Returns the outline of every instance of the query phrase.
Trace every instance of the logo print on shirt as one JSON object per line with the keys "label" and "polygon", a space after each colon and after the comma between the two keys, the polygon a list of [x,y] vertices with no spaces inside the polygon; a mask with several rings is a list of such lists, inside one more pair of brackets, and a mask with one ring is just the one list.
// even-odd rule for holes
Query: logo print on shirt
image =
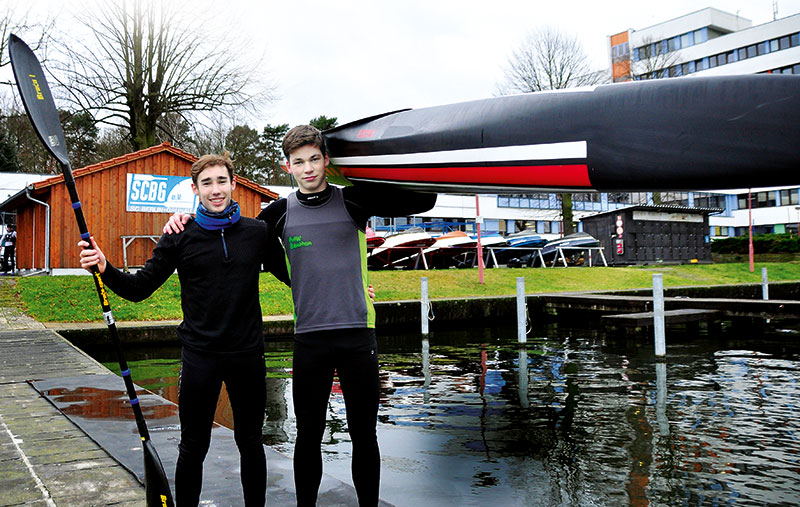
{"label": "logo print on shirt", "polygon": [[296,236],[291,236],[288,238],[289,242],[289,249],[292,250],[296,248],[307,247],[312,246],[312,241],[303,241],[301,234]]}

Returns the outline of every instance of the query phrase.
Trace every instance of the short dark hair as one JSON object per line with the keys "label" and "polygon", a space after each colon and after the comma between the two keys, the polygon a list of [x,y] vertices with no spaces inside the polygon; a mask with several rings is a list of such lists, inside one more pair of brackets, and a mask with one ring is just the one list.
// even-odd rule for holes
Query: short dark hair
{"label": "short dark hair", "polygon": [[301,147],[306,145],[310,145],[319,149],[324,156],[328,153],[320,130],[310,125],[300,125],[291,129],[285,136],[283,140],[282,147],[285,156],[288,161],[290,153]]}
{"label": "short dark hair", "polygon": [[223,166],[227,168],[231,182],[234,178],[234,166],[229,154],[226,150],[222,155],[214,154],[207,154],[200,157],[191,167],[191,175],[193,183],[196,185],[198,175],[206,168],[214,166]]}

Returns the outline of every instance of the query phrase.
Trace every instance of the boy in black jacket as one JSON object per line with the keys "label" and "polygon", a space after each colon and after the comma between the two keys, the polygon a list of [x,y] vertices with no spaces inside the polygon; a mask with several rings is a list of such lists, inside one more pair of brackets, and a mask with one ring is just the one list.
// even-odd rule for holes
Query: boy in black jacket
{"label": "boy in black jacket", "polygon": [[119,296],[132,301],[140,301],[150,296],[177,269],[181,287],[181,302],[184,318],[177,331],[183,346],[178,400],[181,435],[175,481],[177,505],[198,505],[202,484],[202,465],[209,447],[214,414],[222,382],[226,384],[233,412],[235,440],[240,453],[242,486],[246,505],[264,505],[266,488],[266,464],[261,431],[265,410],[265,370],[261,311],[258,296],[258,281],[261,264],[268,266],[279,280],[289,283],[284,262],[275,262],[273,251],[268,246],[267,226],[263,221],[241,217],[238,204],[230,198],[235,186],[232,161],[226,155],[203,155],[192,167],[192,189],[200,199],[196,220],[187,225],[184,234],[162,236],[144,267],[134,274],[125,274],[110,264],[92,239],[92,245],[81,240],[81,266],[87,269],[97,264],[107,286]]}

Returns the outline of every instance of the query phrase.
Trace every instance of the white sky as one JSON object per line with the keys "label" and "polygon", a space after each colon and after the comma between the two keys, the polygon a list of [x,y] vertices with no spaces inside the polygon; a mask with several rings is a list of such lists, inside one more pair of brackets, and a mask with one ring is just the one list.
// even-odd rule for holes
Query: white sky
{"label": "white sky", "polygon": [[[438,105],[492,96],[503,77],[503,67],[509,55],[531,29],[548,24],[578,36],[595,67],[608,68],[607,36],[630,28],[639,29],[711,6],[749,19],[756,25],[773,20],[773,0],[653,0],[401,0],[292,0],[274,1],[216,0],[192,13],[203,17],[204,12],[223,28],[249,39],[242,51],[256,58],[263,53],[263,70],[276,82],[279,99],[247,122],[259,130],[265,123],[298,125],[320,115],[335,116],[342,123],[397,109]],[[32,0],[34,8],[48,6],[57,16],[57,25],[67,32],[74,21],[71,6],[85,4],[74,0]],[[800,0],[778,0],[779,18],[800,12]],[[1,5],[13,0],[0,0]]]}

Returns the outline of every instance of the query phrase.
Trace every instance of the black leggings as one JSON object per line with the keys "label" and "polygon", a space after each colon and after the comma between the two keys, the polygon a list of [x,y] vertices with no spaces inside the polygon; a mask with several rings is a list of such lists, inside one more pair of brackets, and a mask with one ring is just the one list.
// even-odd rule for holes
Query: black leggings
{"label": "black leggings", "polygon": [[341,346],[335,338],[341,331],[314,333],[318,336],[327,334],[332,339],[313,343],[302,343],[296,340],[294,348],[292,393],[297,426],[297,434],[294,455],[294,475],[298,506],[315,505],[322,474],[321,444],[326,424],[326,415],[335,371],[338,376],[345,403],[348,430],[352,444],[352,456],[351,471],[360,506],[377,505],[380,479],[380,457],[376,433],[379,398],[379,384],[377,350],[373,330],[369,342],[358,346]]}
{"label": "black leggings", "polygon": [[264,506],[266,491],[266,462],[262,439],[262,428],[265,412],[266,395],[265,380],[265,363],[262,353],[223,357],[199,354],[183,347],[178,399],[181,436],[175,478],[176,502],[178,506],[194,506],[198,505],[202,484],[203,463],[210,444],[213,420],[222,382],[226,385],[234,420],[234,438],[240,454],[241,480],[246,506]]}

